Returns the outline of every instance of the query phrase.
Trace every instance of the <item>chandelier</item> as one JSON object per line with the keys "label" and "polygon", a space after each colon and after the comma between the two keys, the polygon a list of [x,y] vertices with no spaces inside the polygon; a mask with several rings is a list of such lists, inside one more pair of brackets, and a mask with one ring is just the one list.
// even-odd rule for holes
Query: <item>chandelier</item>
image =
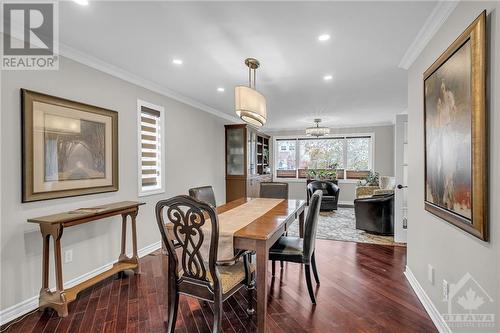
{"label": "chandelier", "polygon": [[320,137],[326,135],[330,133],[330,129],[326,127],[320,127],[319,125],[321,121],[321,119],[314,119],[315,126],[306,128],[306,134],[311,136]]}
{"label": "chandelier", "polygon": [[[256,127],[260,127],[265,124],[267,117],[265,97],[255,89],[256,85],[256,70],[260,64],[258,60],[253,58],[248,58],[245,60],[245,64],[249,69],[249,81],[248,86],[239,86],[235,87],[235,111],[239,118],[247,123]],[[252,73],[253,75],[253,85],[252,82]]]}

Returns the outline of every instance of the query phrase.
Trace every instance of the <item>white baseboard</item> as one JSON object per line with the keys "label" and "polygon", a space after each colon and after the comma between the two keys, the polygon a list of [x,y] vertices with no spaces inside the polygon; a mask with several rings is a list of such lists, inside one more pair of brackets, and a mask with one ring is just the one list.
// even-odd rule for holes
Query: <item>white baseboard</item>
{"label": "white baseboard", "polygon": [[[0,311],[0,325],[7,323],[37,308],[38,306],[38,294],[32,297],[10,307]],[[80,276],[65,282],[64,284],[64,288],[69,288],[95,276],[109,269],[117,260],[97,268]],[[158,241],[138,250],[138,256],[143,257],[161,248],[161,241]]]}
{"label": "white baseboard", "polygon": [[353,206],[354,205],[354,201],[338,201],[338,205],[351,206]]}
{"label": "white baseboard", "polygon": [[407,265],[404,274],[426,311],[429,315],[434,324],[440,333],[453,333],[449,327],[442,316],[433,303],[412,272],[410,268]]}

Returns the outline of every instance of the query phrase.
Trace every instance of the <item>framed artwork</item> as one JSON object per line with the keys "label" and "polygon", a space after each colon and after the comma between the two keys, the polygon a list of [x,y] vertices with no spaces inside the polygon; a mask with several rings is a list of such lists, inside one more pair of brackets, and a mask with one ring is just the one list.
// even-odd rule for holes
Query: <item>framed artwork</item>
{"label": "framed artwork", "polygon": [[487,216],[488,194],[487,178],[488,168],[486,90],[486,12],[484,11],[437,60],[424,74],[425,179],[425,209],[430,212],[483,240],[487,240]]}
{"label": "framed artwork", "polygon": [[21,93],[22,109],[22,168],[23,172],[22,183],[22,202],[27,202],[90,194],[114,191],[118,191],[118,112],[22,89]]}

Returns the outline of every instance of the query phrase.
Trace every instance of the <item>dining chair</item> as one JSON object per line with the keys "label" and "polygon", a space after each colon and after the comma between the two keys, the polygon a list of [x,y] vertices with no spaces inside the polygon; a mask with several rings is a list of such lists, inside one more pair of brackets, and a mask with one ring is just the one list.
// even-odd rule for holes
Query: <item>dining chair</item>
{"label": "dining chair", "polygon": [[278,182],[261,182],[260,185],[260,197],[263,198],[288,199],[288,183]]}
{"label": "dining chair", "polygon": [[[221,332],[222,309],[222,303],[241,288],[246,287],[248,291],[248,305],[247,312],[250,316],[254,311],[252,301],[254,286],[254,266],[249,263],[248,256],[248,251],[239,250],[233,258],[226,260],[217,260],[218,248],[219,226],[217,214],[212,205],[187,196],[183,195],[160,201],[156,205],[156,217],[161,236],[168,253],[168,321],[167,332],[174,333],[179,303],[179,294],[185,294],[214,304],[213,310],[214,316],[212,332]],[[211,230],[210,234],[205,232]]]}
{"label": "dining chair", "polygon": [[272,262],[272,276],[275,277],[275,263],[277,260],[304,264],[306,282],[310,298],[313,304],[316,304],[316,299],[313,291],[310,273],[311,265],[316,284],[320,285],[319,277],[315,260],[315,243],[317,227],[322,196],[322,190],[317,190],[311,197],[310,205],[309,205],[305,222],[303,239],[297,237],[281,236],[276,243],[271,246],[269,253],[269,258]]}
{"label": "dining chair", "polygon": [[216,201],[214,193],[213,188],[212,186],[201,186],[203,187],[199,187],[191,188],[189,190],[189,196],[190,196],[200,201],[209,203],[210,204],[214,207],[216,207]]}

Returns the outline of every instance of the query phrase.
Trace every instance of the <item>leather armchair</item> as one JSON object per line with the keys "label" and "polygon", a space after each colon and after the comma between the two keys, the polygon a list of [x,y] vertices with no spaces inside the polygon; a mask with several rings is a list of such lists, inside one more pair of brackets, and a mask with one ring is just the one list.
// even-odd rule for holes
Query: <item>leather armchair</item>
{"label": "leather armchair", "polygon": [[394,235],[394,194],[386,194],[384,195],[377,195],[372,197],[355,199],[354,203],[356,223],[356,228],[372,233],[383,235]]}
{"label": "leather armchair", "polygon": [[340,188],[332,182],[328,181],[320,181],[319,180],[310,182],[307,186],[307,190],[308,200],[316,190],[321,190],[323,194],[321,204],[320,210],[322,211],[337,210],[338,200],[340,192]]}

